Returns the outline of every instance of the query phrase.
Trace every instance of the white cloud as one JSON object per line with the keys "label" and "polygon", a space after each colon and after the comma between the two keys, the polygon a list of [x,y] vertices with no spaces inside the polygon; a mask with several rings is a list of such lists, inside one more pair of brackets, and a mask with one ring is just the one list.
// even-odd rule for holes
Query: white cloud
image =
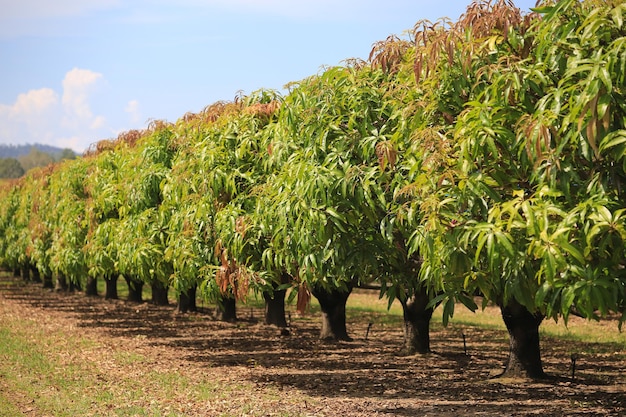
{"label": "white cloud", "polygon": [[88,92],[92,87],[102,76],[102,74],[88,70],[76,68],[74,68],[66,74],[62,84],[63,86],[63,103],[66,108],[73,109],[79,113],[86,105]]}
{"label": "white cloud", "polygon": [[130,118],[130,121],[134,124],[135,124],[139,123],[141,118],[141,114],[138,100],[130,100],[124,110],[125,112],[129,114]]}
{"label": "white cloud", "polygon": [[19,94],[14,104],[10,106],[3,105],[3,109],[7,110],[10,117],[18,120],[35,116],[44,112],[53,106],[57,105],[59,100],[57,94],[51,88],[44,88],[37,90],[31,90],[26,93]]}
{"label": "white cloud", "polygon": [[58,117],[59,99],[57,94],[51,89],[47,88],[36,90],[31,90],[25,93],[19,94],[15,102],[12,105],[0,104],[0,143],[12,143],[21,142],[25,139],[34,137],[41,138],[42,141],[50,138],[50,122],[53,117]]}
{"label": "white cloud", "polygon": [[97,141],[110,133],[111,129],[107,127],[107,119],[102,115],[94,115],[90,105],[93,95],[104,75],[96,72],[84,69],[75,68],[66,73],[62,83],[63,89],[61,95],[49,88],[33,90],[18,95],[13,104],[0,104],[0,143],[12,144],[35,143],[43,143],[61,147],[70,147],[79,152],[84,150],[92,143]]}
{"label": "white cloud", "polygon": [[94,89],[99,79],[102,79],[102,74],[88,70],[75,68],[67,73],[63,81],[63,91],[62,102],[65,113],[63,120],[63,124],[68,127],[77,127],[83,125],[92,125],[97,118],[94,117],[89,104],[89,95]]}

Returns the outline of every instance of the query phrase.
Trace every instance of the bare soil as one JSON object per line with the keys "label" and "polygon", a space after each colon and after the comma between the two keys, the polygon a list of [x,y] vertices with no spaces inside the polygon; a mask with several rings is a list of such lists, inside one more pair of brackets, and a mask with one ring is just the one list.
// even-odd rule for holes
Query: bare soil
{"label": "bare soil", "polygon": [[[507,332],[472,327],[434,326],[431,336],[433,354],[405,356],[401,353],[402,329],[374,315],[363,314],[347,323],[353,342],[329,343],[318,340],[320,320],[318,316],[297,317],[291,312],[290,334],[283,337],[278,329],[262,323],[262,310],[245,307],[239,310],[239,322],[227,323],[214,321],[208,308],[198,313],[177,315],[174,308],[86,297],[81,293],[54,293],[32,284],[0,285],[0,320],[7,314],[36,320],[48,332],[74,333],[97,341],[96,352],[92,347],[82,356],[74,352],[71,360],[97,362],[99,376],[104,382],[141,375],[145,368],[175,371],[190,382],[211,380],[231,390],[227,399],[190,402],[182,392],[173,392],[171,400],[179,415],[198,416],[232,415],[303,416],[533,416],[626,416],[626,356],[620,347],[550,339],[541,341],[544,369],[554,378],[546,381],[506,380],[494,378],[502,369],[508,353]],[[121,368],[111,358],[124,353],[142,354],[142,360]],[[577,360],[575,378],[571,378],[571,355],[572,351],[581,352]],[[147,387],[146,401],[153,400]],[[171,415],[163,408],[158,415]],[[365,339],[369,323],[373,324]]]}

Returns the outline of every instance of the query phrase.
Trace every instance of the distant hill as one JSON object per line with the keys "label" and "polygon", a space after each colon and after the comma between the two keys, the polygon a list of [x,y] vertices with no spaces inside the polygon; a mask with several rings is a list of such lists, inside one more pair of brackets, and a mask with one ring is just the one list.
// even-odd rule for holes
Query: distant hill
{"label": "distant hill", "polygon": [[77,157],[76,153],[68,148],[64,149],[48,145],[34,144],[35,145],[28,144],[26,145],[0,145],[0,178],[17,178],[22,176],[26,172],[35,167],[42,167],[64,159],[73,159]]}
{"label": "distant hill", "polygon": [[76,155],[72,150],[60,148],[48,145],[40,144],[11,145],[0,144],[0,158],[16,158],[27,155],[31,152],[32,148],[34,148],[42,152],[50,155],[56,159],[59,159],[60,156],[65,153],[67,155],[68,151],[70,151],[75,155]]}

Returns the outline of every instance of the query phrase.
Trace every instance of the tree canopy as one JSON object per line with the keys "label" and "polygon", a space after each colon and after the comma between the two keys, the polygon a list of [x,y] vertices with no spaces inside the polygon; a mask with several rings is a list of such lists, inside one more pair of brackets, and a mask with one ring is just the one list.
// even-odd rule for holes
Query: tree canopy
{"label": "tree canopy", "polygon": [[180,294],[199,285],[209,299],[245,298],[251,288],[263,292],[291,288],[302,297],[310,290],[347,291],[357,283],[377,282],[390,303],[395,299],[428,310],[443,302],[444,323],[451,317],[458,302],[475,311],[477,295],[502,307],[504,322],[534,321],[537,328],[544,317],[567,319],[572,312],[590,318],[617,314],[626,319],[624,245],[626,237],[626,103],[624,93],[626,66],[625,4],[620,1],[576,0],[545,1],[525,16],[508,0],[473,2],[459,21],[418,22],[407,39],[392,36],[374,45],[368,61],[352,60],[290,85],[286,94],[264,90],[209,106],[197,114],[188,114],[175,123],[155,122],[147,130],[126,132],[114,140],[100,142],[83,158],[63,162],[2,188],[0,263],[10,266],[35,265],[43,273],[58,273],[78,283],[89,275],[123,275],[146,283],[172,285]]}

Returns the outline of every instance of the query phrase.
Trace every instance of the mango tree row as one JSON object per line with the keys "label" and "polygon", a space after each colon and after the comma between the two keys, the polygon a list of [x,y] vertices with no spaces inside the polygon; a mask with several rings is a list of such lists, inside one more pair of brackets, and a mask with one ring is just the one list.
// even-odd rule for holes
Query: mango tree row
{"label": "mango tree row", "polygon": [[263,90],[227,103],[215,103],[198,114],[189,114],[172,124],[157,121],[144,131],[129,131],[110,141],[101,141],[84,157],[36,171],[2,190],[0,213],[0,261],[4,266],[41,276],[45,282],[84,287],[87,294],[95,293],[95,279],[105,279],[107,297],[116,297],[116,281],[121,275],[128,282],[131,299],[140,300],[142,284],[152,285],[153,302],[167,303],[167,288],[174,287],[180,310],[193,309],[197,293],[220,304],[224,320],[236,318],[235,302],[255,290],[266,298],[266,322],[285,327],[284,300],[289,288],[303,305],[311,293],[322,305],[322,338],[348,340],[344,305],[353,287],[374,282],[389,301],[399,300],[404,310],[405,346],[410,353],[429,351],[429,323],[435,307],[442,303],[445,323],[459,302],[475,311],[476,296],[499,305],[512,342],[507,374],[542,377],[538,328],[544,317],[565,318],[573,311],[588,318],[618,313],[625,319],[624,196],[626,29],[623,23],[626,7],[620,1],[545,1],[535,14],[523,15],[508,1],[475,1],[458,21],[418,22],[409,40],[392,37],[375,44],[367,63],[354,60],[290,85],[286,94]]}

